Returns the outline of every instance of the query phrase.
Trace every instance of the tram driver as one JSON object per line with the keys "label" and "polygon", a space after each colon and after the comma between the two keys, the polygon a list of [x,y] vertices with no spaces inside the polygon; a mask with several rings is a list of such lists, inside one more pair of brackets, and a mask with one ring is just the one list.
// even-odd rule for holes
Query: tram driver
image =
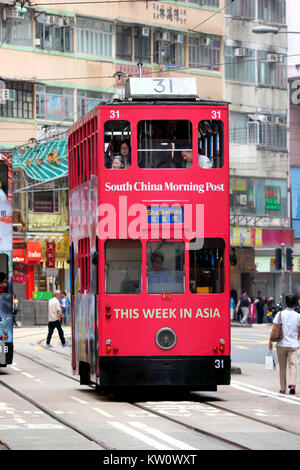
{"label": "tram driver", "polygon": [[152,254],[151,259],[151,267],[148,271],[148,293],[157,293],[161,292],[165,290],[172,292],[176,287],[176,283],[174,278],[171,273],[168,269],[163,267],[164,259],[164,255],[160,252],[157,251]]}

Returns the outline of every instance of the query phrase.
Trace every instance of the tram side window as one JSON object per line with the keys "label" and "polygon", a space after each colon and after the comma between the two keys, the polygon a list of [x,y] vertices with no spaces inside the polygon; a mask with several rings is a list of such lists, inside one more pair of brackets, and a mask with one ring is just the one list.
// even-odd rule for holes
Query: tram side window
{"label": "tram side window", "polygon": [[200,167],[205,169],[214,168],[219,168],[223,167],[224,155],[224,143],[223,122],[218,120],[203,120],[199,123],[198,130],[198,162]]}
{"label": "tram side window", "polygon": [[137,294],[141,292],[142,266],[142,243],[138,240],[121,240],[107,240],[105,243],[105,292],[109,294]]}
{"label": "tram side window", "polygon": [[8,256],[5,254],[1,253],[0,256],[0,295],[5,294],[9,292],[8,285]]}
{"label": "tram side window", "polygon": [[111,169],[125,169],[131,167],[131,126],[129,122],[120,120],[121,121],[109,121],[105,122],[104,127],[104,143],[105,167]]}
{"label": "tram side window", "polygon": [[138,150],[138,164],[140,168],[158,169],[163,168],[187,168],[187,162],[183,157],[182,152],[188,150],[192,151],[192,125],[190,121],[184,120],[150,120],[148,121],[139,121],[137,128]]}
{"label": "tram side window", "polygon": [[189,259],[190,281],[190,289],[192,293],[200,294],[219,293],[224,292],[224,257],[225,243],[223,239],[213,238],[207,238],[205,239],[195,239],[190,242],[189,247]]}
{"label": "tram side window", "polygon": [[8,188],[8,168],[6,164],[0,162],[0,201],[4,201],[7,200]]}
{"label": "tram side window", "polygon": [[184,242],[169,242],[164,241],[160,242],[147,242],[147,292],[151,294],[164,293],[184,293]]}

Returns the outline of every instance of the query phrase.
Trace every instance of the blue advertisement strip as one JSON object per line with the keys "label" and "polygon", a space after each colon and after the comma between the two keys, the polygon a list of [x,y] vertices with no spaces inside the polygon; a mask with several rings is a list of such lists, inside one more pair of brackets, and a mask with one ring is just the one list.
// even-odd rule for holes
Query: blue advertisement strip
{"label": "blue advertisement strip", "polygon": [[183,207],[179,206],[169,207],[152,206],[147,208],[148,216],[148,224],[183,224]]}

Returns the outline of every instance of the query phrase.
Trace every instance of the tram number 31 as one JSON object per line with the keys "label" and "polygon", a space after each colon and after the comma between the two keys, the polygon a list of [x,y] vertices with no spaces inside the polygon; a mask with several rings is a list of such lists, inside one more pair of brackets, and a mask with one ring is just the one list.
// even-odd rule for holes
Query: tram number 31
{"label": "tram number 31", "polygon": [[224,367],[224,360],[216,359],[215,362],[215,368],[219,369],[219,368],[223,369]]}

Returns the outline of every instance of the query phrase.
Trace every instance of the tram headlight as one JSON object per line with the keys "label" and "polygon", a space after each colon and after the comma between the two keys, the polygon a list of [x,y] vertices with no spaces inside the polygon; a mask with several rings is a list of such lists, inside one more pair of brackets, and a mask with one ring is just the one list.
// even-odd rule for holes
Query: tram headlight
{"label": "tram headlight", "polygon": [[175,332],[171,329],[166,327],[161,329],[156,333],[156,343],[159,348],[166,350],[170,349],[174,347],[177,341],[177,338]]}

